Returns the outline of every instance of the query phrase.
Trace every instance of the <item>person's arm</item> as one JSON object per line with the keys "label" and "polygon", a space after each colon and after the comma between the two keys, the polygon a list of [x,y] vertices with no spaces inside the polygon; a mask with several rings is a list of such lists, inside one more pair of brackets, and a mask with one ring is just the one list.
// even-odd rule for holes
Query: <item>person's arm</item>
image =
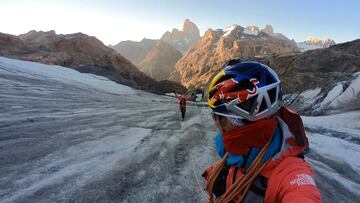
{"label": "person's arm", "polygon": [[175,91],[173,92],[175,96],[179,101],[180,99],[180,97]]}
{"label": "person's arm", "polygon": [[278,179],[282,179],[279,186],[278,195],[279,201],[283,203],[322,203],[320,192],[315,183],[313,173],[311,169],[303,159],[303,162],[297,165],[290,165],[290,169],[285,170],[278,175]]}

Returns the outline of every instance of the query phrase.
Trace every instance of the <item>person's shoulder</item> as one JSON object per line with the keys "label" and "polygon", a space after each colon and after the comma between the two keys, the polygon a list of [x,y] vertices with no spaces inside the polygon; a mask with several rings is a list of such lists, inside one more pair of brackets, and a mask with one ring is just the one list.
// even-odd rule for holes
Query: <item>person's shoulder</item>
{"label": "person's shoulder", "polygon": [[314,179],[314,175],[313,171],[308,163],[304,159],[296,157],[289,157],[281,161],[281,162],[276,168],[274,173],[269,180],[269,185],[271,184],[275,190],[269,192],[273,192],[276,197],[282,202],[286,202],[292,199],[306,200],[306,202],[321,202],[321,196]]}
{"label": "person's shoulder", "polygon": [[282,177],[282,179],[281,183],[283,187],[292,187],[290,188],[297,187],[307,185],[311,185],[316,186],[314,179],[314,174],[312,169],[310,166],[304,159],[296,157],[290,157],[288,158],[283,160],[283,164],[280,165],[285,166],[280,170],[278,175]]}

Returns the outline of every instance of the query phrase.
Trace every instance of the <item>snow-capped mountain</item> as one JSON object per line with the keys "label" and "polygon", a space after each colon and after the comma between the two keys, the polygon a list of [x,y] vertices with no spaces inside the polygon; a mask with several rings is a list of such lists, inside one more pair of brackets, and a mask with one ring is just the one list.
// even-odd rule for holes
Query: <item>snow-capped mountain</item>
{"label": "snow-capped mountain", "polygon": [[314,36],[310,36],[306,41],[302,42],[300,42],[297,44],[299,48],[302,52],[310,50],[323,48],[327,48],[331,46],[336,44],[334,40],[328,38],[323,40],[322,40]]}
{"label": "snow-capped mountain", "polygon": [[[177,99],[148,93],[118,84],[103,77],[79,72],[68,68],[22,61],[0,57],[0,179],[0,203],[20,202],[128,202],[206,202],[206,195],[203,189],[204,183],[201,175],[204,169],[219,158],[215,151],[214,140],[217,132],[211,118],[209,108],[190,101],[185,121],[181,122]],[[306,155],[306,159],[314,169],[316,174],[316,183],[320,189],[324,202],[356,202],[360,194],[360,128],[359,121],[360,117],[359,104],[350,109],[315,117],[303,117],[310,145],[310,152]],[[334,84],[330,91],[321,96],[323,105],[337,107],[340,101],[345,106],[359,98],[359,74],[354,74],[352,78]],[[316,90],[302,95],[315,102],[321,91]]]}

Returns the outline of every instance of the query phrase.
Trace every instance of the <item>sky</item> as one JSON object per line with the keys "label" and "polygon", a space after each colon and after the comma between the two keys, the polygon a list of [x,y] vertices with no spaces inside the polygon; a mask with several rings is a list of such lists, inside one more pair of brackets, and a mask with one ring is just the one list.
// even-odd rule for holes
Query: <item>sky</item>
{"label": "sky", "polygon": [[60,0],[54,1],[46,0],[0,0],[0,32],[17,35],[33,30],[44,31],[54,30],[59,34],[67,34],[81,32],[98,38],[106,45],[113,45],[125,40],[131,40],[138,41],[144,38],[159,39],[165,32],[174,28],[181,29],[184,20],[188,18],[198,26],[202,35],[208,28],[221,29],[236,24],[243,26],[255,25],[261,28],[268,24],[272,25],[275,31],[299,42],[304,41],[310,36],[316,36],[322,39],[331,38],[338,43],[349,41],[360,38],[360,0],[331,1],[327,0],[304,0],[300,1],[294,0],[180,0],[97,0]]}

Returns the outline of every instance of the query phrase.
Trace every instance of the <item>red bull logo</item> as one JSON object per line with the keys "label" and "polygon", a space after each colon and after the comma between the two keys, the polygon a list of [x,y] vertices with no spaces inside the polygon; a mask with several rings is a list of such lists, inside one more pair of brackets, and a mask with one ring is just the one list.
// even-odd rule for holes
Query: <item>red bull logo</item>
{"label": "red bull logo", "polygon": [[251,80],[250,78],[250,82],[254,84],[254,87],[249,89],[242,90],[240,91],[227,93],[227,92],[238,84],[238,82],[232,79],[227,80],[220,83],[215,86],[216,90],[217,88],[218,90],[214,95],[212,99],[215,100],[231,100],[227,102],[224,104],[229,105],[235,103],[237,104],[245,101],[254,96],[258,94],[258,89],[257,85],[259,82],[256,78],[252,78]]}

